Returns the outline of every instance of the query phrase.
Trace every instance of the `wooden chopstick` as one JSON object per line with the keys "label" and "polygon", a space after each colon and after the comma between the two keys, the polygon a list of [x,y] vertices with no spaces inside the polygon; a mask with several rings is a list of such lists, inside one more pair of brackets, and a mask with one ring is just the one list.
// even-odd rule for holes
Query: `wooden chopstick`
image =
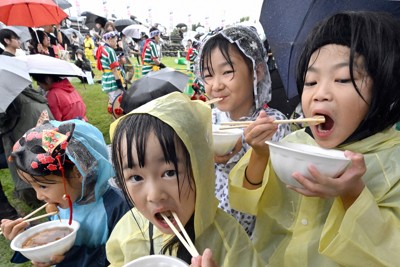
{"label": "wooden chopstick", "polygon": [[[177,215],[174,212],[172,213],[176,221],[182,232],[185,236],[187,239],[187,240],[184,238],[172,223],[167,216],[162,213],[161,214],[163,218],[167,223],[172,230],[181,242],[192,256],[192,257],[196,257],[200,255],[192,242],[189,237],[182,224],[179,219]],[[190,243],[190,244],[188,243],[189,241]]]}
{"label": "wooden chopstick", "polygon": [[46,203],[37,209],[33,211],[24,217],[22,218],[25,220],[29,218],[41,210],[45,208],[48,204],[49,203]]}
{"label": "wooden chopstick", "polygon": [[[24,222],[29,222],[33,221],[47,217],[58,214],[58,211],[54,211],[54,212],[47,213],[42,215],[39,215],[39,216],[24,220]],[[4,232],[0,231],[0,235],[2,235],[2,233]],[[25,215],[24,219],[26,217]]]}
{"label": "wooden chopstick", "polygon": [[[309,123],[310,125],[314,125],[326,122],[324,116],[313,116],[315,117],[305,118],[293,119],[279,120],[275,120],[271,123],[275,124],[296,123]],[[255,121],[233,121],[231,122],[221,122],[221,126],[219,130],[229,129],[240,128],[244,128],[254,122]]]}
{"label": "wooden chopstick", "polygon": [[205,103],[210,105],[220,101],[224,98],[215,98],[210,100],[209,100],[205,102]]}

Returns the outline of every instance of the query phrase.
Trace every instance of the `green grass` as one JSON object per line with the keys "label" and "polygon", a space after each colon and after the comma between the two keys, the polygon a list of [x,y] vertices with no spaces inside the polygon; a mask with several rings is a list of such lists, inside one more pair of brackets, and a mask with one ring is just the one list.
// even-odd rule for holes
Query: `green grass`
{"label": "green grass", "polygon": [[[109,125],[113,120],[111,115],[107,113],[107,106],[108,98],[107,94],[103,93],[101,89],[101,85],[96,83],[92,85],[82,84],[80,82],[77,78],[73,78],[71,82],[82,96],[87,108],[87,117],[90,123],[97,127],[103,134],[106,142],[108,145],[110,143],[109,132]],[[6,170],[0,170],[0,177],[3,188],[10,202],[18,211],[21,215],[25,215],[30,212],[30,208],[18,199],[13,198],[12,194],[13,190],[13,186],[12,179],[7,168]],[[21,267],[32,266],[29,262],[24,264],[13,264],[9,262],[14,252],[10,248],[10,241],[6,240],[3,236],[0,236],[0,267],[6,267],[19,266]],[[166,66],[180,70],[186,73],[186,65],[178,65],[174,62],[176,58],[165,57],[161,60]],[[101,73],[95,69],[95,80],[101,79]],[[132,58],[132,62],[136,63],[136,59]]]}

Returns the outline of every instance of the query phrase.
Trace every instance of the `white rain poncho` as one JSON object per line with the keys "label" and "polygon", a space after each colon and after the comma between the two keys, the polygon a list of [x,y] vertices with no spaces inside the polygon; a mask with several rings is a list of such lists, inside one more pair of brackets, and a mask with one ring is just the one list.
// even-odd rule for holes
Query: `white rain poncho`
{"label": "white rain poncho", "polygon": [[[201,101],[191,101],[188,96],[181,93],[175,92],[152,101],[134,110],[129,114],[136,113],[149,114],[158,118],[172,127],[177,134],[182,140],[190,154],[192,167],[196,190],[196,197],[194,221],[195,235],[195,245],[200,254],[207,248],[211,249],[218,266],[232,267],[237,266],[265,266],[257,255],[250,240],[240,225],[236,222],[234,218],[217,208],[218,203],[214,194],[214,185],[215,179],[213,159],[212,140],[211,111],[208,105]],[[149,221],[139,214],[137,210],[133,208],[135,219],[129,211],[120,221],[114,229],[107,243],[107,256],[112,266],[120,266],[139,257],[149,255],[150,248],[148,230]],[[160,253],[161,248],[171,236],[163,233],[154,228],[153,238],[156,254]],[[112,137],[119,122],[119,119],[111,125],[110,133]],[[176,251],[173,251],[172,255],[176,255]]]}

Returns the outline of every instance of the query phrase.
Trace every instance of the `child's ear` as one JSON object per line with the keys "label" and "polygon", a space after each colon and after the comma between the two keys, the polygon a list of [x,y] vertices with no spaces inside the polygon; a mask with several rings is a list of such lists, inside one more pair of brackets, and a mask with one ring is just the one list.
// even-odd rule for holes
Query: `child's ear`
{"label": "child's ear", "polygon": [[79,178],[79,182],[82,182],[83,177],[82,176],[77,167],[75,165],[72,170],[72,177],[74,177]]}

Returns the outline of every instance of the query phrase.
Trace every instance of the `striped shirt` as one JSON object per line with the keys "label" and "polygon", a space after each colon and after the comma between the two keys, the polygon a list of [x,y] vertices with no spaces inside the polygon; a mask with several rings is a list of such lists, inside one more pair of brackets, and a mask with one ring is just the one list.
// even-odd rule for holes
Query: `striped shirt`
{"label": "striped shirt", "polygon": [[107,93],[110,92],[114,91],[118,89],[112,69],[116,67],[119,68],[118,65],[119,64],[117,58],[115,51],[109,46],[104,44],[103,49],[103,50],[101,54],[101,62],[103,70],[102,81],[102,90]]}
{"label": "striped shirt", "polygon": [[158,59],[159,57],[159,55],[156,43],[152,40],[149,42],[147,42],[147,45],[143,48],[145,49],[144,54],[143,61],[144,63],[142,69],[142,76],[145,75],[151,71],[152,71],[152,67],[156,65],[153,59]]}

